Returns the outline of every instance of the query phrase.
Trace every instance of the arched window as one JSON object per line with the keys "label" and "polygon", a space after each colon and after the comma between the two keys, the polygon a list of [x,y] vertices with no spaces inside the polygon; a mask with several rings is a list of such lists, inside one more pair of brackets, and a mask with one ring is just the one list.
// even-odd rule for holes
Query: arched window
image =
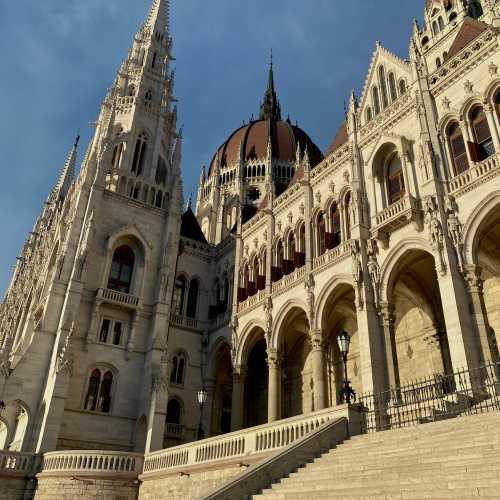
{"label": "arched window", "polygon": [[134,97],[136,93],[136,89],[134,85],[132,83],[129,87],[129,91],[128,93],[130,97]]}
{"label": "arched window", "polygon": [[158,191],[156,195],[155,205],[157,208],[161,208],[162,207],[163,195],[162,191]]}
{"label": "arched window", "polygon": [[283,274],[284,270],[284,261],[285,263],[284,254],[284,250],[282,241],[281,240],[277,242],[276,251],[276,266],[280,271],[281,275]]}
{"label": "arched window", "polygon": [[180,352],[173,356],[172,363],[172,369],[170,377],[170,383],[177,385],[183,385],[184,381],[186,361],[183,353]]}
{"label": "arched window", "polygon": [[391,102],[395,101],[397,98],[396,80],[395,79],[394,73],[390,72],[388,77],[389,79],[389,90]]}
{"label": "arched window", "polygon": [[112,162],[111,162],[113,170],[118,170],[120,165],[123,153],[124,148],[124,144],[125,143],[121,142],[115,146],[113,151]]}
{"label": "arched window", "polygon": [[373,86],[372,89],[372,101],[375,117],[379,114],[381,110],[380,105],[379,94],[377,86]]}
{"label": "arched window", "polygon": [[386,83],[385,70],[383,66],[382,65],[378,67],[379,77],[379,82],[381,91],[382,103],[383,108],[385,109],[388,105],[389,104],[388,99],[387,87]]}
{"label": "arched window", "polygon": [[448,128],[447,133],[454,171],[455,175],[458,175],[469,169],[469,164],[466,152],[466,146],[461,129],[458,123],[454,121]]}
{"label": "arched window", "polygon": [[182,316],[184,312],[184,307],[186,287],[186,281],[184,276],[179,276],[176,280],[174,287],[174,292],[172,304],[173,313],[179,316]]}
{"label": "arched window", "polygon": [[190,283],[186,311],[186,317],[191,318],[195,318],[197,311],[198,296],[199,290],[199,284],[197,279],[192,279]]}
{"label": "arched window", "polygon": [[422,45],[425,49],[425,47],[429,42],[429,38],[426,36],[425,35],[422,39]]}
{"label": "arched window", "polygon": [[441,61],[439,57],[437,57],[436,60],[436,66],[438,69],[441,65]]}
{"label": "arched window", "polygon": [[337,247],[341,242],[341,221],[340,212],[336,203],[333,203],[331,209],[331,216],[332,238],[332,244],[331,248]]}
{"label": "arched window", "polygon": [[436,35],[439,33],[439,27],[437,21],[433,21],[432,26],[432,30],[435,36]]}
{"label": "arched window", "polygon": [[146,92],[145,97],[145,103],[147,106],[151,105],[153,96],[152,90],[150,89]]}
{"label": "arched window", "polygon": [[440,31],[444,30],[445,25],[444,24],[443,18],[440,16],[438,19],[438,23],[439,29]]}
{"label": "arched window", "polygon": [[390,159],[388,163],[387,170],[387,179],[389,203],[392,204],[399,200],[405,196],[405,189],[404,178],[403,174],[402,163],[398,155],[394,154]]}
{"label": "arched window", "polygon": [[399,83],[399,91],[400,95],[402,95],[406,93],[406,82],[404,80],[400,80]]}
{"label": "arched window", "polygon": [[324,212],[320,212],[317,217],[317,256],[324,254],[326,250],[326,232]]}
{"label": "arched window", "polygon": [[155,68],[157,59],[157,54],[155,51],[153,54],[151,65],[152,68]]}
{"label": "arched window", "polygon": [[348,192],[345,197],[344,200],[344,209],[345,231],[345,236],[346,240],[350,239],[351,237],[351,213],[352,197],[350,192]]}
{"label": "arched window", "polygon": [[474,161],[480,161],[490,156],[495,152],[490,130],[486,116],[482,107],[480,106],[475,106],[470,113],[470,120],[476,146],[473,156]]}
{"label": "arched window", "polygon": [[130,291],[131,283],[135,260],[135,255],[131,248],[125,245],[122,245],[115,250],[113,257],[107,288],[113,290],[128,294]]}
{"label": "arched window", "polygon": [[86,410],[104,413],[109,413],[111,408],[111,392],[113,381],[113,375],[111,371],[105,371],[103,375],[100,369],[96,368],[92,372],[89,379],[87,393],[84,406]]}
{"label": "arched window", "polygon": [[147,149],[147,137],[144,132],[139,134],[135,147],[132,165],[131,171],[138,176],[142,174],[144,167],[145,158]]}
{"label": "arched window", "polygon": [[181,424],[181,405],[177,399],[171,399],[168,403],[167,407],[166,422],[170,424],[174,424],[179,425]]}
{"label": "arched window", "polygon": [[452,12],[449,17],[449,21],[452,22],[457,19],[457,14],[456,12]]}
{"label": "arched window", "polygon": [[288,243],[289,261],[294,262],[295,260],[296,247],[295,240],[295,236],[293,231],[291,231],[288,238]]}
{"label": "arched window", "polygon": [[371,121],[373,118],[372,108],[369,105],[366,109],[366,121],[367,123]]}

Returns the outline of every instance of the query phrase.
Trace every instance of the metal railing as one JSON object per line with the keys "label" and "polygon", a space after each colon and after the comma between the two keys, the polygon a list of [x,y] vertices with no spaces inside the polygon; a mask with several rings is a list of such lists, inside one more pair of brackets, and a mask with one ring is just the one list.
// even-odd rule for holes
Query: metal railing
{"label": "metal railing", "polygon": [[462,369],[450,374],[437,374],[399,387],[395,387],[379,393],[369,393],[361,395],[358,401],[359,409],[362,415],[362,432],[366,433],[412,426],[456,417],[460,415],[468,415],[491,411],[500,410],[500,362],[492,362],[478,368],[470,369]]}

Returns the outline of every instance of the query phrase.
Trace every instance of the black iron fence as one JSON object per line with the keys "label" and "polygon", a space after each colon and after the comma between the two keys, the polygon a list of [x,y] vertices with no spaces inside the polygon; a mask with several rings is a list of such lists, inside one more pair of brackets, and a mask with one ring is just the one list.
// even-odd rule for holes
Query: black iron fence
{"label": "black iron fence", "polygon": [[370,393],[361,395],[357,403],[362,414],[362,432],[366,433],[399,428],[472,414],[500,410],[500,362],[492,363],[473,369],[463,369],[451,374],[439,374],[379,393]]}

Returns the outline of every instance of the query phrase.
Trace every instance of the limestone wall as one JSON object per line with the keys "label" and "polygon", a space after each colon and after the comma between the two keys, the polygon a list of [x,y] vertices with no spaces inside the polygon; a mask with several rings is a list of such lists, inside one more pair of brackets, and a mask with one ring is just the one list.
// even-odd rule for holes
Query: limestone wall
{"label": "limestone wall", "polygon": [[35,500],[52,500],[56,499],[65,500],[79,498],[87,500],[97,499],[102,500],[137,500],[138,482],[134,480],[115,479],[109,478],[104,479],[100,478],[69,476],[51,476],[39,475],[37,488],[34,496]]}

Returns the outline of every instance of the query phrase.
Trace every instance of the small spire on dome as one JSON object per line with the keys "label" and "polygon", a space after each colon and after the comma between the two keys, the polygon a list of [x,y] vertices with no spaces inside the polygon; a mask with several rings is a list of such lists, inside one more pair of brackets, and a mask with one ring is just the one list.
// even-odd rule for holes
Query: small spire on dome
{"label": "small spire on dome", "polygon": [[260,120],[268,120],[281,121],[281,107],[275,90],[274,83],[273,56],[272,48],[271,53],[269,69],[268,80],[268,84],[264,98],[264,99],[261,105],[260,114]]}

